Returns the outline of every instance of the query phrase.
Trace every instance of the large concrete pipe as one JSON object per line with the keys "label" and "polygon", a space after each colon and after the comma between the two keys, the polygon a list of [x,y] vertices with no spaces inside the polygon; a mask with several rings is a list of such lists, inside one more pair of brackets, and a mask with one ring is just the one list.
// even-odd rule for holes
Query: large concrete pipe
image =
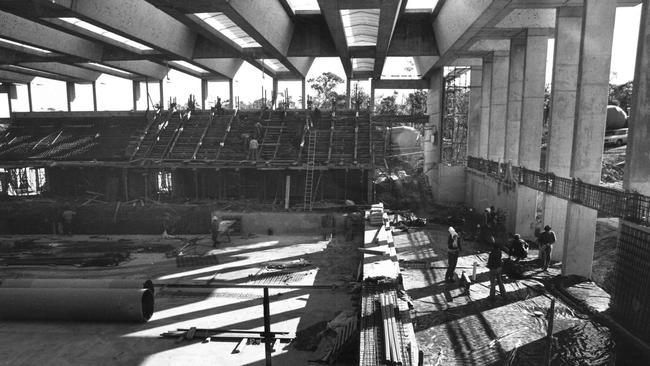
{"label": "large concrete pipe", "polygon": [[0,319],[9,320],[47,320],[118,321],[145,322],[152,316],[154,309],[154,296],[148,289],[106,289],[70,288],[0,288]]}
{"label": "large concrete pipe", "polygon": [[121,289],[148,289],[154,295],[154,287],[151,280],[123,279],[0,279],[0,288],[89,288],[100,289],[104,288]]}

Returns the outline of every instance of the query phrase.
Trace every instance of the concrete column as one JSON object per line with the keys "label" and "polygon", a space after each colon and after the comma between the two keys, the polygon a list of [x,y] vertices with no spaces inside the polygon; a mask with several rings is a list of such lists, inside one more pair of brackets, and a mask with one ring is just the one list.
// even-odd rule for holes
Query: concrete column
{"label": "concrete column", "polygon": [[32,95],[31,82],[28,82],[27,84],[28,100],[29,108],[29,112],[33,112]]}
{"label": "concrete column", "polygon": [[371,79],[370,101],[370,113],[371,115],[374,114],[375,100],[375,84],[374,79]]}
{"label": "concrete column", "polygon": [[481,85],[483,75],[481,66],[472,66],[470,69],[470,88],[469,105],[468,128],[468,138],[467,142],[468,150],[468,156],[476,157],[480,156],[479,154],[481,115],[482,111],[481,96],[482,92]]}
{"label": "concrete column", "polygon": [[71,113],[71,104],[74,100],[76,96],[75,93],[75,83],[73,82],[66,82],[66,89],[67,107],[67,111]]}
{"label": "concrete column", "polygon": [[493,59],[491,88],[490,105],[490,114],[488,140],[488,159],[494,161],[503,161],[505,154],[505,141],[506,125],[507,103],[508,90],[509,58],[508,52],[499,51],[495,51]]}
{"label": "concrete column", "polygon": [[133,79],[132,84],[132,93],[133,101],[132,99],[133,105],[133,110],[137,112],[137,102],[140,98],[140,82]]}
{"label": "concrete column", "polygon": [[346,93],[345,108],[348,108],[349,110],[351,103],[351,80],[348,78],[346,81]]}
{"label": "concrete column", "polygon": [[277,105],[278,89],[278,80],[277,78],[273,78],[272,91],[272,95],[271,100],[272,98],[272,104],[271,108],[274,109],[275,109]]}
{"label": "concrete column", "polygon": [[[229,84],[229,107],[230,109],[234,109],[235,107],[233,87],[233,79],[230,79],[228,80]],[[237,108],[240,106],[236,106]]]}
{"label": "concrete column", "polygon": [[162,109],[164,109],[164,103],[163,82],[165,82],[161,79],[159,82],[159,102]]}
{"label": "concrete column", "polygon": [[[583,33],[580,45],[580,53],[573,148],[571,163],[571,176],[591,184],[599,185],[602,167],[603,144],[608,96],[611,55],[616,7],[616,2],[605,0],[585,0],[582,22]],[[590,278],[593,259],[597,214],[597,210],[592,209],[569,201],[567,213],[567,227],[563,257],[563,275],[574,274]]]}
{"label": "concrete column", "polygon": [[488,156],[489,123],[490,119],[490,99],[491,93],[492,71],[493,66],[492,57],[483,59],[481,89],[481,113],[479,131],[479,139],[478,156],[487,160]]}
{"label": "concrete column", "polygon": [[306,97],[306,82],[304,78],[302,80],[301,78],[301,83],[302,101],[302,109],[306,109],[306,102],[307,104]]}
{"label": "concrete column", "polygon": [[441,131],[442,121],[442,109],[444,89],[444,81],[443,68],[438,68],[431,74],[429,91],[427,99],[427,107],[429,119],[425,127],[425,132],[423,145],[424,159],[424,171],[429,183],[432,188],[434,199],[439,199],[437,193],[439,184],[438,179],[438,166],[441,161],[441,143],[442,135]]}
{"label": "concrete column", "polygon": [[204,79],[201,79],[201,109],[204,110],[206,109],[206,100],[209,94],[208,85],[208,80]]}
{"label": "concrete column", "polygon": [[[536,36],[533,30],[529,28],[526,43],[523,88],[522,108],[519,143],[518,165],[529,169],[536,170],[540,169],[540,149],[544,109],[546,63],[539,60],[546,60],[548,38],[544,36]],[[533,240],[536,223],[537,191],[519,184],[517,192],[517,201],[515,231],[527,239]]]}
{"label": "concrete column", "polygon": [[522,119],[522,107],[524,76],[524,68],[526,52],[526,35],[511,39],[510,44],[508,85],[506,122],[505,133],[504,162],[511,162],[515,165],[519,164],[518,158],[519,152],[520,126]]}
{"label": "concrete column", "polygon": [[289,174],[286,175],[285,188],[285,210],[287,210],[289,209],[290,201],[290,192],[291,182],[291,178]]}
{"label": "concrete column", "polygon": [[626,190],[635,191],[644,195],[650,195],[650,164],[647,163],[650,155],[650,112],[650,13],[648,1],[644,1],[640,24],[640,30],[636,60],[631,116],[628,122],[629,124],[625,171],[623,186]]}
{"label": "concrete column", "polygon": [[[569,177],[572,148],[577,82],[581,28],[582,8],[578,7],[558,8],[556,16],[555,39],[552,83],[551,110],[547,151],[546,158],[546,171],[562,177]],[[556,235],[556,241],[552,255],[553,261],[562,259],[565,242],[565,230],[567,206],[567,201],[548,194],[545,196],[544,219],[544,224],[551,226]]]}
{"label": "concrete column", "polygon": [[93,111],[97,111],[97,98],[96,87],[96,83],[94,80],[92,83],[92,87],[93,105]]}

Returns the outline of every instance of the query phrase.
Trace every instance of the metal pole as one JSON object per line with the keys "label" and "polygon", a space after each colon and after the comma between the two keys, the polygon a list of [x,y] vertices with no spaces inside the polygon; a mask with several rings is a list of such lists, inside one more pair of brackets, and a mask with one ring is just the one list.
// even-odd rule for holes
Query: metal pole
{"label": "metal pole", "polygon": [[263,289],[264,296],[263,301],[264,329],[265,355],[266,361],[265,366],[272,366],[271,356],[272,358],[272,346],[271,342],[272,338],[270,327],[270,310],[268,286]]}
{"label": "metal pole", "polygon": [[551,364],[552,354],[552,338],[554,318],[555,303],[555,299],[552,299],[548,314],[547,339],[546,360],[546,364],[549,365]]}
{"label": "metal pole", "polygon": [[289,209],[290,199],[290,194],[291,178],[289,174],[286,175],[285,194],[285,210],[287,210]]}

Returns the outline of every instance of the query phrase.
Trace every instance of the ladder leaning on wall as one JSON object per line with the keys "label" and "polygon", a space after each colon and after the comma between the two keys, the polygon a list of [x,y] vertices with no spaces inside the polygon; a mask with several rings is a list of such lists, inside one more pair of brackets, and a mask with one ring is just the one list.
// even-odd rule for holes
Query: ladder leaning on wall
{"label": "ladder leaning on wall", "polygon": [[314,129],[310,129],[308,133],[308,148],[307,165],[305,181],[304,201],[303,208],[304,211],[312,211],[313,205],[313,180],[315,164],[316,142],[316,137],[317,133]]}

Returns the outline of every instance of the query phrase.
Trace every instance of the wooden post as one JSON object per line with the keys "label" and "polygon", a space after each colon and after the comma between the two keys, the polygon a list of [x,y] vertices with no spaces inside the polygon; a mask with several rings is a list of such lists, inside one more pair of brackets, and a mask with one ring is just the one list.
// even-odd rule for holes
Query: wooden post
{"label": "wooden post", "polygon": [[370,169],[366,171],[367,183],[367,198],[368,204],[372,204],[374,200],[373,187],[373,182]]}
{"label": "wooden post", "polygon": [[270,326],[270,308],[268,287],[264,287],[263,291],[264,295],[263,302],[264,328],[264,333],[265,351],[266,361],[265,366],[272,366],[271,356],[272,358],[272,338]]}
{"label": "wooden post", "polygon": [[552,338],[554,318],[555,303],[555,299],[552,299],[550,307],[547,315],[548,319],[547,334],[547,342],[546,357],[546,361],[547,365],[551,365],[552,353]]}
{"label": "wooden post", "polygon": [[285,192],[285,210],[287,210],[289,209],[290,199],[290,192],[291,178],[289,174],[286,175]]}
{"label": "wooden post", "polygon": [[164,102],[163,85],[163,80],[162,78],[159,82],[159,103],[161,108],[164,109]]}
{"label": "wooden post", "polygon": [[148,199],[148,172],[149,171],[145,170],[144,177],[144,198],[146,202]]}

